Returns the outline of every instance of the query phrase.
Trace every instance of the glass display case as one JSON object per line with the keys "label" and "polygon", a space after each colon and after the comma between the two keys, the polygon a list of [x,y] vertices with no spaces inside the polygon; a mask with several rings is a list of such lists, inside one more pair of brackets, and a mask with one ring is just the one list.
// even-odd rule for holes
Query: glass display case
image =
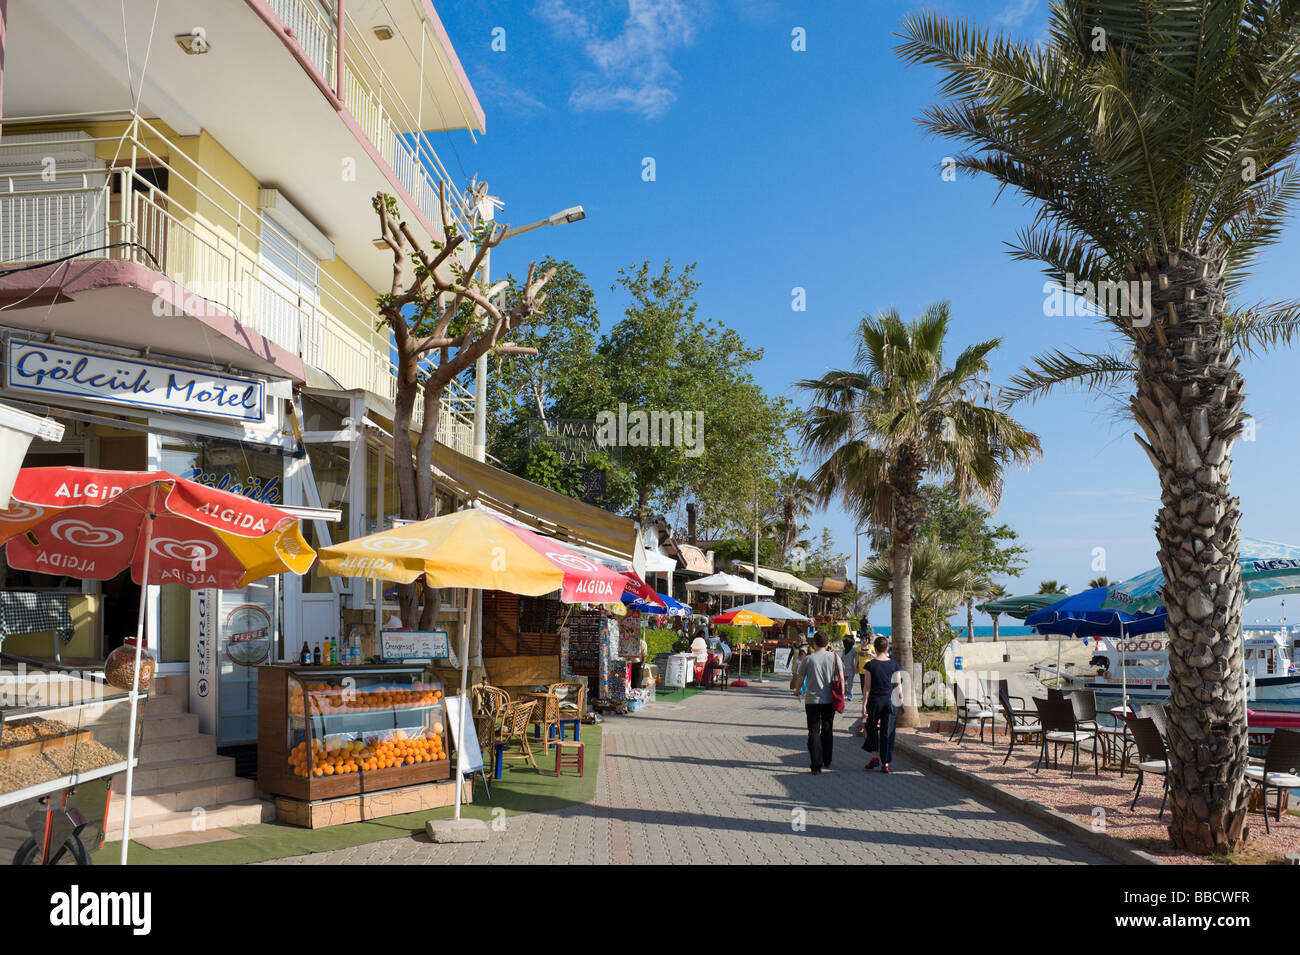
{"label": "glass display case", "polygon": [[[131,709],[129,693],[80,673],[53,667],[47,669],[27,660],[16,667],[7,663],[0,671],[0,862],[40,859],[30,851],[45,835],[47,809],[56,811],[59,820],[75,819],[70,839],[84,851],[101,845],[109,802],[111,777],[126,771]],[[146,702],[142,698],[137,712],[136,750],[139,754]]]}
{"label": "glass display case", "polygon": [[355,667],[275,665],[258,668],[258,786],[266,792],[309,801],[384,790],[450,778],[450,764],[445,737],[442,685],[425,678],[422,666],[379,665]]}
{"label": "glass display case", "polygon": [[[128,692],[68,671],[26,668],[0,670],[0,806],[36,797],[92,779],[124,771],[126,767],[131,706]],[[142,699],[138,709],[135,746],[138,751],[146,701]]]}

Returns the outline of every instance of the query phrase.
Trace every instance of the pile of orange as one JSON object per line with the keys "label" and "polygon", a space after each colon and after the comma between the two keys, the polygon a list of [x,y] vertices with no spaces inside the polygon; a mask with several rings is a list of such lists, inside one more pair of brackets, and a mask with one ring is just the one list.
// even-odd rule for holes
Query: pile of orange
{"label": "pile of orange", "polygon": [[447,758],[441,734],[432,730],[408,735],[404,730],[396,730],[389,736],[382,738],[377,737],[366,743],[354,741],[328,751],[318,739],[310,760],[306,741],[297,744],[290,753],[288,762],[293,774],[302,777],[317,777],[339,775],[397,767],[441,760]]}
{"label": "pile of orange", "polygon": [[[322,683],[306,684],[306,688],[311,697],[310,708],[313,713],[344,710],[363,711],[384,711],[433,705],[442,699],[442,690],[434,688],[434,684],[412,684],[409,688],[381,687],[372,690],[354,691],[341,686]],[[304,712],[303,691],[295,687],[290,698],[290,712],[301,716]]]}

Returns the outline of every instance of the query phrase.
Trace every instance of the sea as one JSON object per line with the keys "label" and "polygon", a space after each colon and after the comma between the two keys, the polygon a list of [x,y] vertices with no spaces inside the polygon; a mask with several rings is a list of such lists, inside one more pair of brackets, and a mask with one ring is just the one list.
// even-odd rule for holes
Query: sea
{"label": "sea", "polygon": [[[1029,636],[1034,635],[1034,629],[1024,626],[999,626],[998,631],[999,637],[1016,636]],[[992,626],[975,626],[975,638],[992,638],[994,630]],[[877,625],[873,623],[871,629],[878,635],[891,636],[891,626],[887,624],[883,625]],[[965,636],[965,626],[953,627],[959,636]]]}

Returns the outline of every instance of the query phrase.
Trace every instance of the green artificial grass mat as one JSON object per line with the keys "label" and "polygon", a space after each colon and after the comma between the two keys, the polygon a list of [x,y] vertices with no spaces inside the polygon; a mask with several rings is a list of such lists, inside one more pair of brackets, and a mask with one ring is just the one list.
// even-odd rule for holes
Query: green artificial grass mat
{"label": "green artificial grass mat", "polygon": [[[244,864],[351,847],[423,832],[426,820],[452,818],[454,807],[442,808],[313,830],[279,823],[264,823],[229,828],[243,838],[170,849],[152,850],[133,842],[129,854],[130,865],[221,865]],[[543,755],[537,746],[534,750],[540,773],[523,761],[505,761],[502,780],[491,780],[491,765],[488,769],[491,798],[487,796],[481,778],[475,773],[474,803],[462,806],[462,816],[492,821],[494,808],[503,808],[508,815],[555,810],[590,802],[594,798],[601,752],[602,726],[584,725],[581,732],[585,758],[584,776],[579,777],[568,769],[559,777],[554,776],[554,751]],[[121,842],[111,842],[91,855],[95,865],[117,864]]]}

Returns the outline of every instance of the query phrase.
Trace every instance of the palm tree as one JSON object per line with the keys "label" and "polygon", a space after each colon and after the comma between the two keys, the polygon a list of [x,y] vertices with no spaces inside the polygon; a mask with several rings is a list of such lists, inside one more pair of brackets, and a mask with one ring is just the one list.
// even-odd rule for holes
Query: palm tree
{"label": "palm tree", "polygon": [[[1011,595],[1004,585],[994,583],[990,581],[989,585],[983,593],[983,599],[986,603]],[[993,631],[992,640],[997,641],[999,637],[999,618],[1000,614],[991,612],[990,616],[992,620]]]}
{"label": "palm tree", "polygon": [[1108,577],[1103,576],[1094,578],[1088,582],[1088,588],[1092,589],[1112,586],[1113,583]]}
{"label": "palm tree", "polygon": [[[981,342],[962,350],[949,368],[944,363],[944,343],[949,323],[948,303],[932,304],[921,317],[905,323],[894,309],[863,319],[857,329],[854,367],[797,383],[810,394],[810,405],[800,428],[805,448],[823,460],[811,477],[820,505],[839,497],[858,525],[888,529],[892,580],[891,635],[897,659],[909,681],[914,677],[910,614],[912,554],[920,521],[922,479],[930,472],[949,480],[962,498],[977,496],[995,504],[1000,495],[1004,467],[1009,463],[1027,465],[1041,453],[1038,437],[990,403],[987,356],[1000,344],[1000,338]],[[919,716],[913,694],[906,692],[899,725],[915,725]]]}
{"label": "palm tree", "polygon": [[[917,634],[917,644],[928,670],[937,666],[947,642],[938,638],[951,631],[945,621],[974,592],[987,588],[988,580],[983,574],[977,557],[964,549],[945,547],[936,537],[924,537],[916,541],[912,554],[909,618],[919,609],[927,610],[928,632]],[[860,572],[869,604],[887,597],[894,591],[893,563],[888,555],[876,554],[864,564]]]}
{"label": "palm tree", "polygon": [[1163,495],[1155,524],[1169,617],[1171,708],[1170,835],[1175,846],[1196,852],[1231,851],[1242,839],[1247,809],[1245,700],[1241,682],[1228,676],[1241,670],[1242,587],[1238,563],[1238,502],[1230,494],[1231,446],[1242,430],[1243,382],[1235,352],[1289,342],[1297,329],[1297,303],[1240,308],[1228,304],[1255,256],[1277,238],[1299,190],[1294,158],[1300,138],[1300,6],[1290,0],[1207,0],[1194,4],[1091,0],[1055,0],[1046,44],[1018,42],[936,15],[912,16],[904,23],[903,59],[939,68],[947,103],[926,109],[921,125],[970,149],[955,162],[968,173],[982,173],[1031,200],[1038,214],[1012,245],[1014,257],[1041,262],[1055,287],[1106,301],[1097,318],[1117,335],[1117,347],[1100,353],[1048,352],[1020,375],[1009,398],[1036,397],[1063,385],[1105,389],[1132,382],[1131,411],[1142,433],[1136,437],[1157,471]]}
{"label": "palm tree", "polygon": [[790,549],[797,545],[804,520],[812,514],[816,499],[812,481],[802,476],[796,470],[782,473],[778,476],[777,497],[776,504],[778,512],[775,524],[779,534],[776,539],[778,550],[778,565],[783,566]]}
{"label": "palm tree", "polygon": [[1067,587],[1054,580],[1043,580],[1039,585],[1038,594],[1052,595],[1056,594],[1067,595],[1069,592]]}

